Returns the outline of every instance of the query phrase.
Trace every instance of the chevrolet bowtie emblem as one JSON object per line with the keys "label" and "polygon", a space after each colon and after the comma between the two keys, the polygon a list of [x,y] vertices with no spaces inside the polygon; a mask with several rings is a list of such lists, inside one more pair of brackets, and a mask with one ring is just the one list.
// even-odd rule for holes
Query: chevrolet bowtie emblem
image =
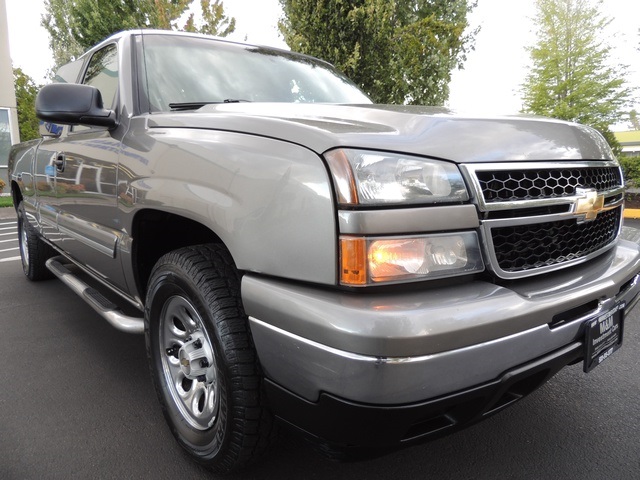
{"label": "chevrolet bowtie emblem", "polygon": [[604,208],[604,195],[598,195],[598,192],[592,188],[577,188],[576,193],[579,197],[575,203],[574,215],[584,215],[584,221],[593,221]]}

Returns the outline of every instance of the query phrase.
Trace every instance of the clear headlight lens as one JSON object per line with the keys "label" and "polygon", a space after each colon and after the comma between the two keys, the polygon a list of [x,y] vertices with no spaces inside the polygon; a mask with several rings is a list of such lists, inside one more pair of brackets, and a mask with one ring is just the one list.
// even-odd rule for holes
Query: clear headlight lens
{"label": "clear headlight lens", "polygon": [[467,201],[469,197],[462,177],[456,165],[446,162],[402,154],[350,149],[336,149],[325,154],[336,186],[338,201],[341,205],[359,205],[428,204]]}
{"label": "clear headlight lens", "polygon": [[341,281],[343,285],[361,286],[365,285],[425,280],[467,274],[484,270],[477,236],[475,232],[463,232],[454,234],[436,234],[425,236],[382,238],[375,238],[344,236],[340,237],[341,251]]}

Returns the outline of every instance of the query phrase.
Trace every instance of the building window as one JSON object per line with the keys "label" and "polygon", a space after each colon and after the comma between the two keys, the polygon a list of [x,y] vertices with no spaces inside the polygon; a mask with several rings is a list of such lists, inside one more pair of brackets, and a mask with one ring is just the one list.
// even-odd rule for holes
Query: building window
{"label": "building window", "polygon": [[11,136],[10,113],[9,109],[4,108],[0,108],[0,167],[6,167],[8,162],[8,156],[12,144],[11,140]]}

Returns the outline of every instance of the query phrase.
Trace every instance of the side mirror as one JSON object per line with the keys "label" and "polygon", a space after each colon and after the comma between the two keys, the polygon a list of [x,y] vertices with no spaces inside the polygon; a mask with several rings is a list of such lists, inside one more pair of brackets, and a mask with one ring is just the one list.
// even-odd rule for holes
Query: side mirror
{"label": "side mirror", "polygon": [[88,85],[61,83],[55,83],[44,86],[37,95],[35,104],[37,117],[46,122],[71,125],[80,124],[92,126],[115,127],[117,123],[115,112],[104,108],[100,91],[96,88]]}

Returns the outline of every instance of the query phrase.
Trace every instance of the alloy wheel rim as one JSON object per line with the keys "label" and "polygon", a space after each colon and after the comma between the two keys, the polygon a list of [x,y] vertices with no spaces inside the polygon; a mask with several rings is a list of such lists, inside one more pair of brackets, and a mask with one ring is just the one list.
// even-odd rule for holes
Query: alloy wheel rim
{"label": "alloy wheel rim", "polygon": [[23,223],[21,230],[21,234],[20,249],[22,256],[23,264],[27,269],[29,265],[29,256],[28,245],[27,232]]}
{"label": "alloy wheel rim", "polygon": [[164,379],[172,401],[189,425],[198,430],[206,430],[212,427],[217,419],[220,393],[213,347],[201,317],[189,300],[182,296],[173,296],[165,303],[160,318],[160,351]]}

